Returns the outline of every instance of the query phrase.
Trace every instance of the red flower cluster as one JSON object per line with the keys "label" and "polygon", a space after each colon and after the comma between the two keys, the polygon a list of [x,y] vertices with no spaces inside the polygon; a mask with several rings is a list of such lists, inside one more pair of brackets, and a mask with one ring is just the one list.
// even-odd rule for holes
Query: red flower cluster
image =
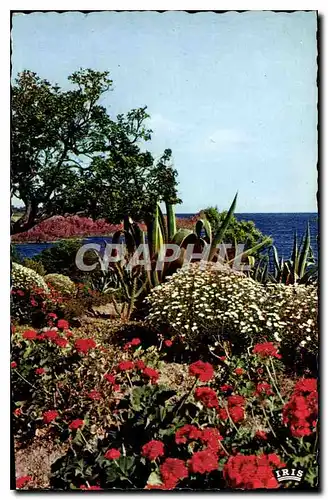
{"label": "red flower cluster", "polygon": [[80,419],[74,419],[69,426],[70,429],[72,430],[76,430],[84,425],[84,420]]}
{"label": "red flower cluster", "polygon": [[69,324],[66,320],[62,319],[60,319],[57,323],[57,327],[62,330],[66,330],[69,329]]}
{"label": "red flower cluster", "polygon": [[86,353],[91,349],[95,348],[96,347],[96,343],[93,339],[87,338],[89,339],[77,339],[74,344],[77,351],[79,352]]}
{"label": "red flower cluster", "polygon": [[279,457],[274,454],[257,456],[253,455],[246,456],[238,454],[234,456],[230,456],[223,470],[223,475],[229,487],[233,488],[248,489],[254,489],[263,488],[267,489],[278,488],[279,484],[274,476],[272,468],[276,469],[285,466],[285,464],[281,462]]}
{"label": "red flower cluster", "polygon": [[59,337],[55,339],[54,342],[56,345],[62,348],[65,348],[68,344],[68,340],[62,337]]}
{"label": "red flower cluster", "polygon": [[187,424],[182,427],[176,431],[175,436],[175,442],[178,444],[184,444],[189,440],[191,441],[200,439],[202,433],[201,432],[198,428],[192,425],[188,424]]}
{"label": "red flower cluster", "polygon": [[141,454],[145,457],[152,461],[159,457],[164,455],[164,446],[163,442],[156,440],[151,440],[142,447]]}
{"label": "red flower cluster", "polygon": [[189,374],[196,377],[201,381],[204,382],[208,381],[212,379],[214,375],[214,371],[213,367],[210,363],[204,362],[203,362],[199,360],[199,361],[192,363],[189,367]]}
{"label": "red flower cluster", "polygon": [[132,370],[134,367],[134,363],[131,361],[123,361],[118,364],[117,369],[122,372],[125,371]]}
{"label": "red flower cluster", "polygon": [[55,410],[50,410],[43,413],[43,418],[44,422],[48,424],[49,423],[56,419],[58,416],[58,412]]}
{"label": "red flower cluster", "polygon": [[172,345],[173,344],[171,340],[166,340],[165,339],[164,344],[166,347],[171,347]]}
{"label": "red flower cluster", "polygon": [[32,340],[36,339],[37,335],[37,333],[33,330],[27,330],[23,332],[23,338],[30,340]]}
{"label": "red flower cluster", "polygon": [[181,479],[188,477],[188,471],[183,461],[179,459],[173,458],[167,458],[164,462],[160,467],[161,476],[164,481],[164,489],[173,489]]}
{"label": "red flower cluster", "polygon": [[140,345],[141,341],[139,338],[134,338],[129,342],[127,342],[124,346],[124,350],[128,350],[131,347]]}
{"label": "red flower cluster", "polygon": [[146,369],[146,367],[145,363],[141,360],[139,360],[135,362],[135,367],[139,370],[143,370],[145,367]]}
{"label": "red flower cluster", "polygon": [[207,408],[218,408],[218,401],[217,396],[214,390],[209,387],[203,387],[205,386],[196,388],[195,393],[195,399],[202,402]]}
{"label": "red flower cluster", "polygon": [[16,368],[17,367],[17,363],[14,361],[12,362],[11,363],[11,368]]}
{"label": "red flower cluster", "polygon": [[13,413],[15,414],[13,415],[20,416],[22,412],[21,408],[16,408]]}
{"label": "red flower cluster", "polygon": [[56,340],[58,338],[58,334],[57,330],[47,330],[47,331],[40,335],[39,338],[40,339],[41,337],[50,339],[51,340]]}
{"label": "red flower cluster", "polygon": [[255,437],[256,437],[261,440],[267,440],[267,436],[266,432],[262,431],[258,431],[255,433]]}
{"label": "red flower cluster", "polygon": [[223,439],[219,432],[216,428],[209,427],[204,429],[200,429],[190,424],[186,424],[175,432],[175,442],[178,444],[186,444],[188,440],[190,441],[194,441],[198,440],[205,444],[206,446],[211,452],[216,453],[220,450],[220,441]]}
{"label": "red flower cluster", "polygon": [[236,368],[234,371],[235,374],[239,376],[244,374],[244,372],[245,372],[243,368]]}
{"label": "red flower cluster", "polygon": [[258,383],[256,389],[255,394],[258,395],[269,395],[267,396],[274,394],[272,390],[271,385],[266,382],[261,382],[263,383]]}
{"label": "red flower cluster", "polygon": [[105,454],[104,457],[109,460],[115,460],[119,458],[120,458],[121,454],[119,450],[114,448],[110,448]]}
{"label": "red flower cluster", "polygon": [[265,342],[267,343],[256,344],[253,350],[253,354],[257,354],[263,358],[270,357],[274,357],[278,359],[282,359],[280,353],[279,355],[276,348],[272,342]]}
{"label": "red flower cluster", "polygon": [[45,369],[40,367],[41,368],[37,368],[35,371],[36,374],[39,375],[43,375],[45,373]]}
{"label": "red flower cluster", "polygon": [[110,374],[105,374],[104,377],[110,384],[114,384],[116,383],[115,376]]}
{"label": "red flower cluster", "polygon": [[157,381],[159,377],[159,373],[155,370],[151,368],[146,366],[142,371],[143,375],[149,378],[152,384],[155,384]]}
{"label": "red flower cluster", "polygon": [[218,459],[217,454],[209,449],[204,449],[206,450],[199,451],[193,454],[192,458],[188,461],[189,468],[193,473],[197,473],[204,474],[212,472],[213,470],[217,470],[218,466]]}
{"label": "red flower cluster", "polygon": [[22,476],[16,479],[16,488],[19,489],[23,487],[29,482],[33,479],[32,477],[28,475],[29,476]]}
{"label": "red flower cluster", "polygon": [[96,400],[100,400],[102,397],[101,393],[95,390],[93,390],[91,391],[87,394],[90,399]]}
{"label": "red flower cluster", "polygon": [[289,425],[292,435],[297,438],[312,434],[315,430],[318,414],[318,394],[316,388],[316,379],[301,379],[295,384],[294,391],[289,401],[285,405],[283,409],[283,423]]}
{"label": "red flower cluster", "polygon": [[228,411],[224,408],[219,409],[219,416],[221,420],[227,420],[230,416],[233,422],[236,423],[242,421],[245,417],[244,408],[245,402],[245,398],[239,395],[236,395],[227,397],[228,405]]}

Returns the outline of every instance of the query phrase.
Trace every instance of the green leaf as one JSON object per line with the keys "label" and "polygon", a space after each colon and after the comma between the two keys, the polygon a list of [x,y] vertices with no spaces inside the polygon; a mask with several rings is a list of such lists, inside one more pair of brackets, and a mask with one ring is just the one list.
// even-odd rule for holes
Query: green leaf
{"label": "green leaf", "polygon": [[162,482],[161,477],[158,471],[152,471],[147,480],[147,484],[152,485],[158,485],[162,484]]}

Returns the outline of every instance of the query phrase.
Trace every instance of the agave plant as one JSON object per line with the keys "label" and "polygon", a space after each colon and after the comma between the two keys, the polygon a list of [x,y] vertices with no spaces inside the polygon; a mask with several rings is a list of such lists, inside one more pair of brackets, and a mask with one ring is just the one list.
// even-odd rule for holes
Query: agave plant
{"label": "agave plant", "polygon": [[260,259],[252,274],[253,279],[262,283],[271,282],[282,283],[287,285],[296,283],[307,284],[316,282],[318,278],[318,267],[314,257],[313,251],[311,247],[311,237],[309,223],[299,245],[298,240],[297,232],[294,233],[294,240],[292,252],[290,257],[287,261],[279,257],[276,246],[272,245],[270,251],[272,252],[271,259],[273,262],[273,271],[269,271],[269,266],[270,259],[268,255]]}

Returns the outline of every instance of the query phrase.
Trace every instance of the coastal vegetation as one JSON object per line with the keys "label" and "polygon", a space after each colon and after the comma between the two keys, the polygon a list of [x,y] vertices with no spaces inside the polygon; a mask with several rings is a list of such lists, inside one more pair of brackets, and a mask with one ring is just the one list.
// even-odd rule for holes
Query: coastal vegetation
{"label": "coastal vegetation", "polygon": [[[12,244],[11,317],[11,382],[12,430],[15,443],[16,485],[17,489],[84,490],[165,490],[298,489],[299,483],[277,481],[274,471],[285,467],[305,470],[301,488],[310,489],[318,486],[318,393],[317,388],[319,331],[316,263],[311,249],[309,228],[300,243],[295,235],[293,254],[286,262],[280,259],[271,237],[262,234],[252,222],[236,220],[237,194],[226,212],[209,206],[194,217],[181,220],[174,215],[178,201],[177,177],[168,148],[157,160],[139,144],[151,140],[151,131],[146,128],[146,108],[135,109],[113,119],[98,100],[113,87],[109,74],[84,69],[68,77],[74,88],[65,91],[29,71],[21,72],[13,88],[13,126],[12,193],[25,204],[19,215],[12,218],[12,242],[58,241],[32,259],[21,259]],[[110,236],[111,244],[121,246],[123,255],[107,255],[105,246],[83,250],[83,264],[93,268],[87,271],[77,265],[84,238],[91,236]],[[147,244],[148,260],[138,249]],[[178,255],[170,260],[169,244]]]}

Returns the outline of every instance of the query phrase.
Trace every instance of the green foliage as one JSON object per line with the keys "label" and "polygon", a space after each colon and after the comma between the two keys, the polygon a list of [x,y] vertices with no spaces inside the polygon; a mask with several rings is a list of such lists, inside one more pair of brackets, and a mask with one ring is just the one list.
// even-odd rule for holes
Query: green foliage
{"label": "green foliage", "polygon": [[161,201],[178,202],[176,187],[177,172],[170,166],[171,150],[165,150],[159,160],[155,161],[151,153],[140,147],[140,141],[150,141],[152,131],[146,128],[145,122],[149,117],[145,107],[132,110],[113,119],[99,101],[113,86],[108,72],[100,72],[89,69],[82,69],[67,77],[72,86],[69,90],[63,90],[59,86],[39,77],[35,73],[25,70],[19,74],[12,89],[12,161],[11,182],[12,194],[24,202],[25,210],[20,218],[12,220],[11,229],[13,234],[28,230],[39,222],[54,215],[83,213],[94,218],[104,218],[112,222],[120,222],[126,213],[138,220],[143,220],[152,215],[157,203]]}
{"label": "green foliage", "polygon": [[45,269],[42,263],[29,258],[25,258],[22,262],[22,265],[28,268],[33,270],[41,276],[43,276],[44,277],[46,273]]}
{"label": "green foliage", "polygon": [[22,259],[18,251],[16,246],[12,244],[10,246],[10,261],[13,262],[20,264],[22,264]]}
{"label": "green foliage", "polygon": [[[59,270],[61,274],[68,276],[75,281],[80,281],[82,276],[86,274],[81,272],[77,267],[75,261],[76,255],[82,244],[82,240],[76,239],[66,239],[68,240],[63,240],[44,250],[39,254],[35,256],[33,260],[38,263],[42,264],[47,274],[56,274]],[[97,260],[95,256],[92,257],[90,252],[87,252],[86,259],[90,256],[91,263]],[[89,259],[87,264],[90,264]]]}
{"label": "green foliage", "polygon": [[[272,244],[272,240],[267,240],[267,236],[263,235],[256,227],[253,221],[239,221],[231,214],[228,227],[226,227],[223,240],[225,244],[230,244],[234,246],[237,244],[245,244],[245,250],[251,249],[260,243],[262,243],[266,240],[265,246],[261,247],[261,251]],[[216,207],[208,207],[202,211],[211,225],[213,232],[217,232],[222,225],[227,215],[226,210],[220,213]],[[259,254],[259,250],[254,253],[257,258]]]}

